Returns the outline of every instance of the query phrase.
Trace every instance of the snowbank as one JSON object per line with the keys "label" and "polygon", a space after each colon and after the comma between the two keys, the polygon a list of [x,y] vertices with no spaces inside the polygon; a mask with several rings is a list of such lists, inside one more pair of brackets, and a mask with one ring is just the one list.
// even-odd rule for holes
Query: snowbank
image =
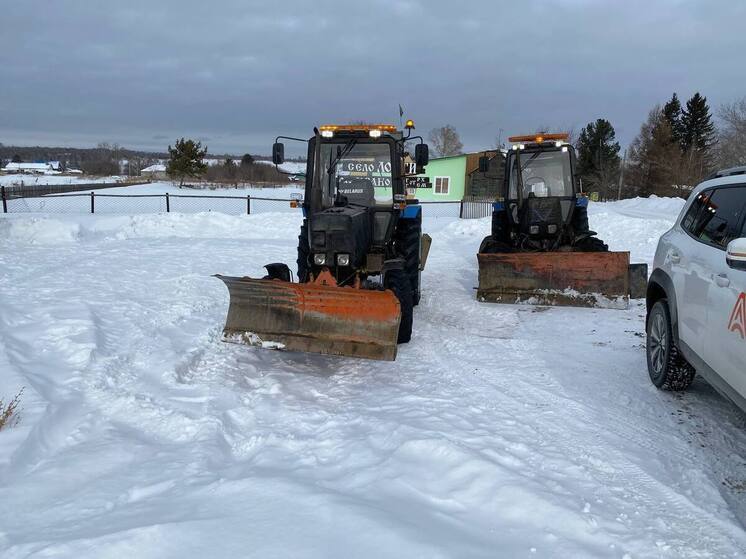
{"label": "snowbank", "polygon": [[[401,347],[396,363],[376,362],[256,349],[220,341],[229,296],[213,273],[258,276],[266,262],[294,262],[300,214],[229,216],[215,213],[121,216],[2,216],[0,229],[0,397],[26,386],[21,426],[0,433],[0,551],[2,557],[448,557],[737,557],[746,555],[744,481],[746,418],[701,380],[683,395],[658,392],[647,379],[643,347],[644,307],[638,301],[628,310],[546,308],[478,303],[473,295],[477,277],[475,252],[490,220],[425,219],[433,240],[411,343]],[[651,200],[591,205],[591,223],[616,247],[647,258],[652,236],[674,220],[677,201]]]}

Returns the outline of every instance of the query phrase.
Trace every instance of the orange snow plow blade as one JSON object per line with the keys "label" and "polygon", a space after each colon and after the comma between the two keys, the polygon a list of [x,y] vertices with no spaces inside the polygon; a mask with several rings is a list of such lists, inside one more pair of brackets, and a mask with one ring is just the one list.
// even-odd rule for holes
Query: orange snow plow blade
{"label": "orange snow plow blade", "polygon": [[230,302],[224,332],[227,339],[269,348],[366,358],[381,360],[394,360],[396,356],[400,314],[399,302],[393,292],[357,289],[349,287],[334,287],[309,283],[302,284],[244,277],[229,277],[217,275],[226,285],[230,294]]}
{"label": "orange snow plow blade", "polygon": [[550,305],[619,308],[627,308],[630,294],[630,258],[628,252],[538,252],[524,253],[478,254],[479,273],[478,300],[503,303],[517,303],[524,302],[540,305]]}

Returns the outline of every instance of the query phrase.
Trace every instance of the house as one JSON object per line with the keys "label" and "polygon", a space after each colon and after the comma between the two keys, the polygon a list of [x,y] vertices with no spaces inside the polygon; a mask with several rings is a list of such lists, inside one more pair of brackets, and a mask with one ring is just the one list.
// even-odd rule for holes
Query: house
{"label": "house", "polygon": [[60,172],[59,167],[59,162],[57,162],[57,168],[53,167],[51,163],[38,163],[10,162],[2,170],[6,173],[37,174],[57,174]]}
{"label": "house", "polygon": [[[418,188],[415,195],[420,201],[459,201],[465,198],[474,197],[490,199],[496,199],[499,195],[500,187],[502,183],[504,155],[499,149],[483,151],[431,159],[425,169],[425,173],[431,184],[431,188]],[[489,169],[487,173],[479,172],[479,160],[483,155],[489,158]]]}
{"label": "house", "polygon": [[141,176],[151,179],[158,180],[163,180],[168,178],[165,164],[155,164],[140,170]]}

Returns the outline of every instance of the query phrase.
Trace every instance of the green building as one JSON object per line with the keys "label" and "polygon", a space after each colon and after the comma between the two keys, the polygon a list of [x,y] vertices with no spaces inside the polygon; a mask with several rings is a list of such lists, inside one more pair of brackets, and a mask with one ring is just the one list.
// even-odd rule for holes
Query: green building
{"label": "green building", "polygon": [[[421,201],[459,201],[465,198],[478,197],[478,198],[495,199],[498,195],[502,181],[504,156],[500,151],[492,150],[431,159],[425,169],[425,174],[430,180],[431,188],[418,188],[414,196]],[[479,159],[482,155],[489,157],[490,165],[488,173],[479,173]]]}

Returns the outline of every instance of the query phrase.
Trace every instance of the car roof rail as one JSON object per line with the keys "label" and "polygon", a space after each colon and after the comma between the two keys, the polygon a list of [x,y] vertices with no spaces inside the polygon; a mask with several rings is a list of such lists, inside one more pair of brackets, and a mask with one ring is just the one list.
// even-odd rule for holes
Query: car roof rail
{"label": "car roof rail", "polygon": [[706,180],[717,178],[737,175],[746,174],[746,166],[738,166],[736,167],[719,170],[711,174]]}

